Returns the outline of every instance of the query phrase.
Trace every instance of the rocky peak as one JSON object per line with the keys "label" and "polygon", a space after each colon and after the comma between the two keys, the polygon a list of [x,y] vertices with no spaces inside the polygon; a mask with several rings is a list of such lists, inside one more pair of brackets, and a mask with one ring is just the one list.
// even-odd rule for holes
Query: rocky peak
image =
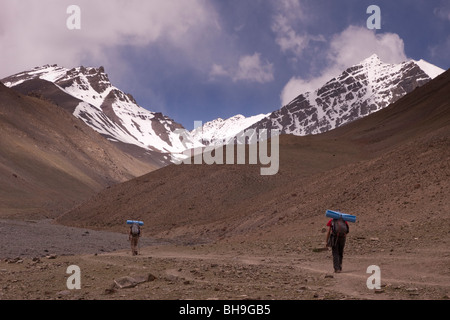
{"label": "rocky peak", "polygon": [[267,117],[254,124],[251,128],[266,129],[275,129],[282,128],[280,133],[299,135],[315,134],[325,132],[368,115],[381,109],[396,101],[408,93],[431,80],[418,63],[412,60],[397,64],[383,63],[375,53],[361,62],[347,69],[340,75],[332,79],[320,88],[312,92],[303,93],[287,105],[275,111]]}

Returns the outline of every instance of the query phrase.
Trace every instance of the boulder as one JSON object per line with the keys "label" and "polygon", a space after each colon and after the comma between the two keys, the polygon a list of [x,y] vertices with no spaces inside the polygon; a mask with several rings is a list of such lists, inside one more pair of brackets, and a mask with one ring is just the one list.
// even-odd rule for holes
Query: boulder
{"label": "boulder", "polygon": [[129,276],[125,276],[114,280],[114,285],[112,286],[121,289],[126,288],[130,288],[134,287],[139,284],[146,282],[150,282],[155,280],[156,278],[155,276],[149,273],[149,274],[133,276],[133,277]]}

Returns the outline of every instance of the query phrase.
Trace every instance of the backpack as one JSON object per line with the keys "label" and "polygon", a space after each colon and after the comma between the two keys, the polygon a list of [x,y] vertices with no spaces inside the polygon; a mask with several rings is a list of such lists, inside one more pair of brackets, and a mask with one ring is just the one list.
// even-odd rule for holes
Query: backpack
{"label": "backpack", "polygon": [[345,237],[349,230],[348,231],[348,227],[344,220],[341,218],[339,219],[333,219],[332,226],[333,235],[334,235],[337,237]]}
{"label": "backpack", "polygon": [[133,236],[137,236],[140,235],[140,228],[138,224],[137,223],[133,223],[133,225],[131,227],[131,233]]}

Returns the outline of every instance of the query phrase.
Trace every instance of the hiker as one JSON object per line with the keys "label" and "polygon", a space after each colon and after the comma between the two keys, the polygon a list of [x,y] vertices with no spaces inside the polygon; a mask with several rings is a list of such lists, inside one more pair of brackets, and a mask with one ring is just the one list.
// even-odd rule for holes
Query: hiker
{"label": "hiker", "polygon": [[349,227],[347,222],[341,218],[339,219],[330,219],[327,224],[328,228],[329,227],[326,239],[326,246],[332,248],[333,264],[335,274],[342,272],[342,266],[343,254],[346,240],[346,236],[349,232]]}
{"label": "hiker", "polygon": [[140,227],[138,223],[134,223],[130,226],[129,237],[129,241],[131,241],[131,246],[132,254],[133,256],[138,254],[138,249],[137,251],[139,238],[141,234],[140,229]]}

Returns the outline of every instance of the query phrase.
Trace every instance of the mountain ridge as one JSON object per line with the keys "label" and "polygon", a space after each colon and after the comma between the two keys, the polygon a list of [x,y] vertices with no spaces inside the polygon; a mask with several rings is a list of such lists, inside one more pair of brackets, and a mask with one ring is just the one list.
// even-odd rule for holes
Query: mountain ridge
{"label": "mountain ridge", "polygon": [[397,64],[391,64],[383,63],[375,53],[360,63],[348,68],[335,78],[331,79],[321,87],[311,92],[302,93],[285,106],[273,112],[267,117],[254,124],[249,128],[256,129],[277,129],[282,133],[298,135],[305,135],[322,133],[333,129],[378,111],[431,80],[431,77],[427,75],[415,61],[410,60]]}
{"label": "mountain ridge", "polygon": [[247,126],[238,126],[226,132],[222,131],[222,123],[231,122],[233,118],[242,116],[237,115],[226,120],[219,118],[203,124],[203,137],[200,128],[195,129],[191,132],[197,141],[204,140],[206,145],[230,141],[230,137],[241,135],[247,130],[276,129],[281,133],[301,136],[326,132],[347,123],[366,116],[382,109],[422,85],[442,74],[444,70],[422,59],[418,61],[410,59],[398,64],[389,64],[383,62],[376,53],[346,69],[338,76],[328,81],[318,89],[312,91],[301,93],[288,104],[268,114],[249,117],[247,119],[260,119]]}
{"label": "mountain ridge", "polygon": [[26,94],[33,93],[44,96],[67,110],[125,151],[154,165],[161,167],[170,164],[174,158],[184,157],[183,152],[187,149],[201,149],[206,146],[224,144],[247,130],[276,129],[282,134],[305,135],[323,133],[378,111],[442,73],[443,70],[423,60],[408,60],[398,64],[389,64],[382,62],[378,55],[374,54],[359,63],[348,68],[316,90],[300,94],[288,104],[270,113],[245,117],[239,114],[224,120],[220,118],[209,121],[189,132],[179,123],[161,113],[150,111],[138,105],[133,96],[112,85],[103,67],[78,67],[69,69],[53,65],[47,65],[13,75],[3,79],[6,85]]}
{"label": "mountain ridge", "polygon": [[[25,95],[31,86],[36,91],[50,99],[55,96],[53,87],[50,93],[42,86],[41,91],[36,84],[36,80],[51,82],[65,94],[73,97],[70,107],[64,106],[78,118],[82,119],[88,125],[111,141],[134,145],[148,151],[147,155],[154,158],[154,162],[164,167],[168,162],[168,155],[173,152],[182,152],[187,144],[188,148],[197,144],[185,140],[183,144],[179,139],[179,135],[173,132],[178,129],[183,129],[182,125],[159,112],[150,111],[138,105],[133,96],[120,90],[111,83],[103,67],[96,68],[82,66],[70,69],[53,65],[46,65],[29,70],[1,79],[6,86],[17,89]],[[31,81],[35,81],[35,86],[27,84]],[[73,105],[78,102],[74,109]]]}

